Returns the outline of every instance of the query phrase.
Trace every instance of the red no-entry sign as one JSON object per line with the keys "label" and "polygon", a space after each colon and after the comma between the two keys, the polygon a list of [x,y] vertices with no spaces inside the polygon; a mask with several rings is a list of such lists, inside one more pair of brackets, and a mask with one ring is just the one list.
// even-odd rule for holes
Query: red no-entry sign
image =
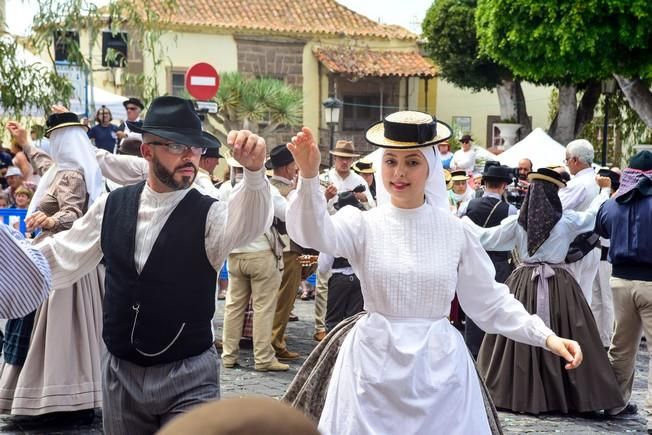
{"label": "red no-entry sign", "polygon": [[185,86],[190,95],[199,100],[211,100],[216,94],[218,90],[220,78],[218,72],[208,63],[201,62],[194,65],[187,70],[185,77]]}

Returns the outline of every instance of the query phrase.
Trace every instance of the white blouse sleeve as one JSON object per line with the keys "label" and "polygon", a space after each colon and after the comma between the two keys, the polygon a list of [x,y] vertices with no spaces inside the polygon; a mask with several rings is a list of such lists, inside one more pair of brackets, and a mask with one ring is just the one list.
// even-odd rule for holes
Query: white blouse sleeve
{"label": "white blouse sleeve", "polygon": [[239,183],[234,187],[228,202],[222,201],[215,202],[211,207],[208,214],[205,233],[206,239],[206,253],[209,260],[215,269],[219,271],[226,256],[236,247],[246,245],[262,234],[271,226],[273,214],[270,185],[263,170],[252,172],[245,168],[243,181]]}
{"label": "white blouse sleeve", "polygon": [[114,154],[100,148],[95,149],[96,158],[101,172],[104,177],[120,185],[129,185],[137,183],[147,178],[148,170],[148,163],[144,158],[127,155],[120,155]]}
{"label": "white blouse sleeve", "polygon": [[483,249],[489,251],[510,251],[516,247],[519,228],[518,223],[518,214],[504,218],[500,225],[494,227],[486,228],[481,227],[475,224],[468,216],[464,216],[462,220],[467,230],[478,238]]}
{"label": "white blouse sleeve", "polygon": [[588,232],[593,231],[595,227],[595,223],[598,211],[601,205],[609,199],[610,192],[610,188],[602,188],[600,193],[591,203],[588,209],[584,212],[579,212],[567,209],[563,211],[564,215],[569,217],[568,221],[572,228],[571,230],[574,236]]}
{"label": "white blouse sleeve", "polygon": [[488,333],[503,335],[510,339],[530,345],[544,347],[547,337],[554,334],[543,322],[538,316],[529,314],[523,306],[509,291],[508,287],[495,281],[495,269],[490,259],[478,241],[465,226],[465,245],[461,254],[461,260],[458,266],[458,276],[457,293],[459,301],[464,311],[480,328]]}
{"label": "white blouse sleeve", "polygon": [[332,216],[328,215],[326,200],[321,190],[318,177],[308,179],[301,177],[296,192],[290,200],[287,212],[286,223],[288,234],[292,240],[302,246],[315,249],[321,252],[325,252],[336,257],[355,258],[361,246],[362,230],[362,211],[354,207],[346,206]]}

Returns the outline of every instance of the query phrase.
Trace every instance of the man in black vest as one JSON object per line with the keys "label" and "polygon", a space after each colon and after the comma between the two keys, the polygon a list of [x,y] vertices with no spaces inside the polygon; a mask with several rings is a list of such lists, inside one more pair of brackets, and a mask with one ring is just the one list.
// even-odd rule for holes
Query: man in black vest
{"label": "man in black vest", "polygon": [[[513,171],[510,167],[493,165],[485,168],[483,175],[483,180],[485,188],[483,196],[470,201],[466,210],[466,215],[477,225],[484,227],[495,227],[506,217],[517,213],[516,208],[504,201],[504,195],[507,185],[512,182],[512,175]],[[510,259],[510,252],[487,251],[496,269],[495,281],[504,283],[509,276],[513,269]],[[471,352],[476,359],[485,333],[467,316],[465,328],[465,341]]]}
{"label": "man in black vest", "polygon": [[230,131],[227,142],[233,146],[233,155],[245,168],[244,178],[228,205],[203,194],[191,187],[197,174],[200,157],[206,149],[219,147],[219,140],[204,131],[190,101],[167,96],[154,99],[142,126],[128,124],[130,130],[143,134],[142,155],[149,163],[147,181],[118,189],[98,199],[81,219],[77,220],[71,229],[48,239],[38,245],[52,269],[53,288],[63,288],[78,280],[104,258],[106,269],[103,338],[108,351],[103,362],[103,413],[105,434],[152,434],[168,421],[195,405],[219,398],[219,360],[214,347],[211,321],[214,313],[217,272],[231,250],[256,238],[271,224],[270,188],[263,169],[266,147],[263,139],[247,131]]}

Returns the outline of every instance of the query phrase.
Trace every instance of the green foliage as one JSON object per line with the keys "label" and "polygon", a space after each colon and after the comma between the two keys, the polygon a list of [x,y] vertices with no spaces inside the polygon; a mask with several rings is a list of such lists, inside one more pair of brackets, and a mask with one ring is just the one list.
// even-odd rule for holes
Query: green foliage
{"label": "green foliage", "polygon": [[475,91],[492,90],[505,78],[513,76],[508,69],[497,64],[486,56],[479,55],[479,51],[475,25],[476,0],[436,0],[428,11],[422,25],[423,35],[427,40],[425,47],[427,53],[436,63],[440,71],[441,77],[461,88]]}
{"label": "green foliage", "polygon": [[302,114],[303,102],[301,90],[290,86],[279,80],[268,78],[258,78],[248,79],[237,72],[228,72],[221,75],[220,86],[218,93],[215,99],[219,106],[219,118],[228,130],[245,128],[264,135],[269,134],[281,126],[299,127],[302,122]]}
{"label": "green foliage", "polygon": [[584,0],[479,0],[476,16],[476,23],[481,52],[528,80],[540,83],[580,83],[592,79],[602,79],[617,73],[630,77],[635,77],[650,72],[652,63],[652,3],[648,0]]}
{"label": "green foliage", "polygon": [[[93,0],[38,0],[38,10],[34,19],[32,32],[29,38],[29,45],[38,52],[48,54],[54,64],[54,47],[55,41],[66,45],[68,54],[67,62],[78,66],[84,71],[89,73],[97,67],[92,63],[93,55],[85,50],[68,32],[74,31],[80,34],[84,30],[93,42],[99,41],[100,33],[108,27],[113,32],[128,31],[129,50],[140,51],[151,60],[152,69],[142,73],[130,73],[128,69],[124,77],[127,88],[133,93],[141,95],[146,104],[159,94],[158,74],[166,64],[166,49],[160,41],[165,31],[165,16],[176,8],[176,0],[145,0],[133,2],[123,0],[111,1],[105,8],[99,9]],[[109,51],[106,56],[107,60],[115,59],[116,53]]]}
{"label": "green foliage", "polygon": [[52,105],[68,101],[72,95],[73,91],[71,84],[63,77],[57,75],[55,71],[40,63],[29,64],[20,53],[20,47],[15,39],[7,37],[0,37],[0,113],[15,118],[20,118],[30,111],[37,110],[47,113]]}

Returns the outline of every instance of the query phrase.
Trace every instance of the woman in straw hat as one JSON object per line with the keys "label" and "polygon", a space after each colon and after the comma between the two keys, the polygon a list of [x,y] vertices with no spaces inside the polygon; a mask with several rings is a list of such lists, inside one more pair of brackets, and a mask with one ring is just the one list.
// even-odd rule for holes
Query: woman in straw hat
{"label": "woman in straw hat", "polygon": [[569,245],[578,234],[593,230],[598,209],[601,203],[608,199],[610,179],[599,177],[600,186],[605,187],[586,212],[563,210],[558,192],[565,184],[560,174],[548,168],[541,168],[527,177],[530,184],[527,195],[519,214],[504,219],[500,226],[482,229],[465,216],[464,221],[472,231],[478,235],[484,248],[488,250],[509,251],[516,248],[522,264],[512,272],[506,282],[516,298],[532,313],[536,313],[556,333],[581,343],[586,357],[584,366],[572,372],[564,372],[557,358],[534,347],[518,345],[511,338],[500,335],[486,335],[478,354],[478,367],[497,406],[517,412],[537,414],[544,412],[589,412],[620,407],[624,405],[620,391],[602,344],[592,312],[583,295],[581,289],[564,262]]}
{"label": "woman in straw hat", "polygon": [[384,148],[378,187],[379,207],[364,213],[353,207],[344,207],[337,215],[329,216],[324,198],[319,189],[318,175],[320,152],[310,130],[305,127],[288,145],[300,170],[299,187],[289,206],[287,225],[290,236],[299,243],[333,255],[346,257],[360,280],[367,313],[339,324],[313,352],[291,386],[285,398],[319,420],[319,431],[325,435],[367,434],[372,433],[430,434],[440,428],[451,434],[483,434],[500,432],[497,419],[461,336],[446,319],[456,289],[463,307],[483,329],[500,333],[533,346],[545,347],[565,359],[567,370],[580,366],[582,356],[578,343],[557,337],[537,316],[530,315],[510,294],[507,287],[494,281],[494,271],[490,260],[473,234],[449,212],[441,164],[435,144],[450,137],[450,128],[426,113],[406,111],[392,114],[366,131],[366,141]]}
{"label": "woman in straw hat", "polygon": [[[94,418],[94,408],[102,407],[100,367],[102,319],[103,269],[99,266],[68,288],[55,289],[37,311],[21,319],[14,320],[8,328],[14,331],[15,344],[0,369],[0,411],[25,416],[44,416],[40,419],[21,420],[20,424],[55,423],[47,414],[64,411],[79,411],[74,414],[60,415],[70,421],[71,415],[86,423]],[[26,223],[29,231],[37,229],[41,231],[34,243],[40,242],[72,227],[74,221],[82,217],[89,207],[103,193],[103,181],[92,146],[86,133],[88,128],[80,123],[76,114],[68,112],[59,112],[48,117],[46,136],[50,141],[51,156],[30,144],[24,128],[15,122],[8,123],[7,127],[38,170],[41,179],[28,209]]]}

